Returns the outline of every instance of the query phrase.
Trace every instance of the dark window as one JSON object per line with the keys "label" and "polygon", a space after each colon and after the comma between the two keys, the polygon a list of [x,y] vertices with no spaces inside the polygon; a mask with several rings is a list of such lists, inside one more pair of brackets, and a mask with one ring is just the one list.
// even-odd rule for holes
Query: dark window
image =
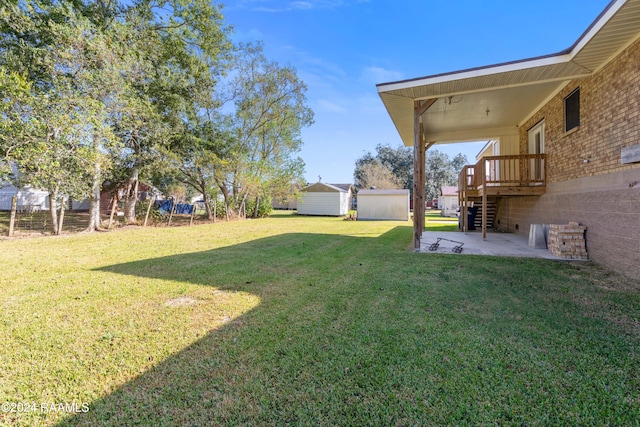
{"label": "dark window", "polygon": [[580,125],[580,92],[579,88],[578,88],[565,98],[565,132],[574,129]]}

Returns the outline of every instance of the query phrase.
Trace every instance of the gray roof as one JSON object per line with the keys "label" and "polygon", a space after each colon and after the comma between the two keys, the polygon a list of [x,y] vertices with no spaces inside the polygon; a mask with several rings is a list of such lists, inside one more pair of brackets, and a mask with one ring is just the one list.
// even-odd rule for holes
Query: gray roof
{"label": "gray roof", "polygon": [[351,191],[352,185],[350,184],[332,184],[318,182],[310,185],[300,191],[319,192],[340,192],[347,193]]}
{"label": "gray roof", "polygon": [[410,190],[406,189],[388,189],[372,190],[368,189],[370,190],[361,190],[358,192],[358,196],[363,195],[408,195]]}
{"label": "gray roof", "polygon": [[341,189],[345,191],[346,192],[350,191],[352,188],[353,187],[352,184],[337,184],[333,183],[335,184],[328,184]]}

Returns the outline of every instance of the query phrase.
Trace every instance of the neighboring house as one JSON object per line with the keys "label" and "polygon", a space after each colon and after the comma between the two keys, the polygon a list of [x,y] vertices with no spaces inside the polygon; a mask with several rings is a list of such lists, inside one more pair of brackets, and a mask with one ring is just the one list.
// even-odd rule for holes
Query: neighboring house
{"label": "neighboring house", "polygon": [[[189,203],[192,204],[204,204],[204,197],[202,193],[190,198]],[[164,199],[164,197],[156,187],[152,187],[152,192],[146,197],[151,198],[155,192],[156,195],[156,200]],[[224,195],[221,193],[217,193],[217,196],[210,199],[210,203],[214,203],[214,200],[220,203],[224,203]]]}
{"label": "neighboring house", "polygon": [[[49,210],[49,205],[48,192],[44,190],[35,189],[30,186],[26,186],[19,189],[7,182],[0,182],[0,211],[7,211],[11,209],[12,196],[17,196],[17,209],[30,211]],[[113,200],[114,190],[103,190],[101,193],[100,208],[101,214],[107,215],[110,213]],[[150,185],[140,182],[138,190],[138,200],[145,200],[150,197],[154,193],[159,194],[159,191]],[[89,199],[79,201],[68,199],[67,209],[79,211],[89,210]],[[12,167],[14,175],[17,173],[17,168]],[[108,187],[110,183],[106,182],[103,186]],[[122,194],[124,190],[120,189],[118,193]]]}
{"label": "neighboring house", "polygon": [[[29,186],[18,188],[5,181],[0,181],[0,211],[7,211],[11,210],[12,200],[13,196],[17,196],[17,209],[21,211],[26,210],[30,211],[47,210],[49,209],[48,192],[43,190],[35,189]],[[13,164],[11,164],[11,170],[14,175],[18,173],[17,167]]]}
{"label": "neighboring house", "polygon": [[[527,236],[531,224],[564,224],[575,220],[586,227],[586,241],[590,259],[629,276],[640,276],[640,107],[640,0],[613,0],[573,46],[557,54],[456,72],[378,85],[378,92],[405,145],[413,146],[417,160],[414,175],[414,247],[418,248],[424,227],[424,157],[428,148],[435,144],[462,141],[493,140],[493,155],[485,155],[474,165],[466,166],[461,173],[458,186],[461,204],[478,203],[484,235],[489,224],[486,206],[492,200],[496,205],[495,227]],[[446,105],[447,115],[438,114]]]}
{"label": "neighboring house", "polygon": [[48,192],[41,190],[34,189],[29,186],[18,188],[12,185],[7,185],[4,187],[0,188],[0,211],[7,211],[11,210],[11,205],[13,196],[17,196],[17,209],[21,211],[23,210],[36,211],[49,209]]}
{"label": "neighboring house", "polygon": [[410,192],[406,189],[392,189],[388,190],[360,190],[357,195],[358,199],[358,205],[357,216],[358,220],[391,220],[408,221],[410,217],[409,206],[409,198]]}
{"label": "neighboring house", "polygon": [[458,207],[458,186],[443,186],[441,188],[438,200],[438,207],[441,211],[441,216],[450,217],[456,217],[456,211]]}
{"label": "neighboring house", "polygon": [[298,201],[297,194],[300,190],[300,186],[298,184],[294,184],[289,188],[289,193],[284,200],[280,197],[272,197],[272,205],[273,209],[288,210],[297,210]]}
{"label": "neighboring house", "polygon": [[334,216],[340,216],[347,215],[351,204],[352,192],[352,184],[328,184],[319,182],[308,186],[301,190],[301,195],[297,207],[297,213],[303,215]]}
{"label": "neighboring house", "polygon": [[[100,211],[102,215],[109,215],[111,211],[113,202],[113,198],[116,191],[114,190],[103,190],[100,195]],[[137,196],[138,201],[144,201],[152,198],[154,194],[158,195],[161,194],[159,190],[151,185],[143,182],[139,182]],[[125,192],[125,188],[120,188],[117,190],[119,202],[123,199]],[[88,200],[85,200],[77,210],[88,210],[89,208]],[[109,188],[109,183],[105,183],[103,187]]]}
{"label": "neighboring house", "polygon": [[298,201],[296,195],[288,195],[286,200],[282,200],[274,199],[272,201],[272,206],[274,209],[285,210],[296,210],[298,206]]}

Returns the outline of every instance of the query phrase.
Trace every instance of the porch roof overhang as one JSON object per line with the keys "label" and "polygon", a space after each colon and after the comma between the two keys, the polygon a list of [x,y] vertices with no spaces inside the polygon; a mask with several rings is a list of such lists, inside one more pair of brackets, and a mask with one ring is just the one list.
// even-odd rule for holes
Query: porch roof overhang
{"label": "porch roof overhang", "polygon": [[573,46],[559,53],[535,58],[407,80],[378,84],[378,92],[404,144],[408,146],[414,145],[414,101],[436,100],[422,115],[426,143],[441,143],[474,141],[517,134],[520,126],[570,81],[591,76],[632,43],[640,37],[640,0],[613,0]]}

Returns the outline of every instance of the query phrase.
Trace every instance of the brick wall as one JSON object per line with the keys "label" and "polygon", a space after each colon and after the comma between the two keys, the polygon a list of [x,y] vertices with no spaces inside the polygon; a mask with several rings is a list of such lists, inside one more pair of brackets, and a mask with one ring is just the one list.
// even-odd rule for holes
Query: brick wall
{"label": "brick wall", "polygon": [[[569,84],[520,128],[520,153],[528,153],[528,130],[541,120],[545,119],[545,152],[547,156],[547,182],[554,182],[636,168],[640,165],[620,165],[620,149],[640,143],[640,62],[640,40],[638,40],[592,77],[586,79],[573,81]],[[564,133],[564,98],[579,86],[580,90],[580,127],[572,132]]]}
{"label": "brick wall", "polygon": [[527,237],[531,223],[558,224],[566,224],[573,220],[587,227],[585,235],[587,251],[591,260],[630,277],[640,277],[640,185],[629,187],[633,182],[631,172],[613,173],[606,176],[613,182],[622,181],[619,185],[599,187],[592,185],[594,180],[601,177],[592,177],[568,181],[578,189],[574,192],[554,191],[554,185],[549,186],[547,194],[539,197],[505,198],[500,201],[496,221],[501,222],[496,226]]}
{"label": "brick wall", "polygon": [[[528,130],[541,120],[545,119],[545,152],[547,156],[547,193],[541,197],[504,198],[499,204],[496,220],[499,228],[527,235],[531,223],[564,224],[574,221],[586,226],[586,244],[589,256],[593,261],[632,277],[640,277],[640,163],[622,165],[620,159],[621,148],[640,144],[640,41],[638,40],[592,77],[571,82],[520,128],[520,153],[528,153]],[[564,134],[564,98],[578,87],[580,88],[580,128]]]}

